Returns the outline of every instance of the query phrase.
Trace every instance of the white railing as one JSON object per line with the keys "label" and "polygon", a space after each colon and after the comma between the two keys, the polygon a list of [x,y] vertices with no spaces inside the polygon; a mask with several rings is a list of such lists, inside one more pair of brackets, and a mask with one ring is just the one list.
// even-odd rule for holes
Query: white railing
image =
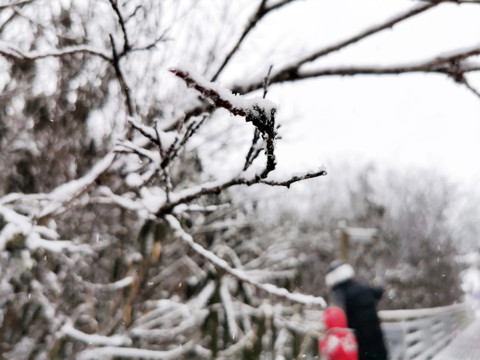
{"label": "white railing", "polygon": [[426,360],[430,359],[449,343],[455,336],[471,322],[473,321],[475,316],[471,306],[464,303],[449,306],[425,309],[380,311],[379,315],[382,321],[382,326],[386,340],[388,344],[391,360]]}

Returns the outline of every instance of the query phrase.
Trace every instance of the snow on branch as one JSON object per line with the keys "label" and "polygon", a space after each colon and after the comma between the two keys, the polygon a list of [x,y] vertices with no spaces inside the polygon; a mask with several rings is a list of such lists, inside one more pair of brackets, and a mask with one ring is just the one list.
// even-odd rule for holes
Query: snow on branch
{"label": "snow on branch", "polygon": [[63,184],[54,189],[48,196],[50,201],[48,205],[43,208],[38,215],[38,218],[43,218],[59,211],[68,203],[75,199],[102,174],[108,169],[115,159],[115,153],[110,153],[95,164],[89,172],[82,177]]}
{"label": "snow on branch", "polygon": [[154,143],[158,145],[159,145],[160,140],[158,138],[157,132],[151,127],[144,125],[138,121],[135,117],[129,116],[128,118],[127,116],[127,121],[137,130],[144,136]]}
{"label": "snow on branch", "polygon": [[194,204],[190,205],[184,204],[180,204],[175,208],[173,212],[174,214],[191,213],[200,212],[209,213],[217,211],[231,206],[231,204],[227,204],[213,205],[203,206]]}
{"label": "snow on branch", "polygon": [[[39,194],[34,196],[26,194],[11,194],[0,199],[0,216],[7,224],[0,230],[0,250],[3,250],[10,243],[33,250],[40,248],[53,252],[60,252],[64,250],[72,252],[90,252],[89,246],[83,245],[76,245],[71,241],[58,239],[59,236],[55,230],[43,225],[37,225],[38,220],[59,212],[68,204],[80,196],[100,175],[106,171],[115,159],[115,154],[110,153],[93,166],[91,170],[82,177],[61,185],[48,194]],[[21,210],[27,213],[25,215],[14,210],[14,202],[23,202],[29,205]]]}
{"label": "snow on branch", "polygon": [[233,94],[230,90],[222,88],[211,82],[204,79],[199,75],[190,70],[189,71],[178,69],[170,69],[172,73],[183,80],[188,87],[196,90],[206,99],[212,102],[215,108],[226,108],[231,114],[244,117],[247,122],[251,122],[262,135],[266,142],[266,147],[267,163],[265,169],[259,176],[264,179],[269,173],[275,169],[276,161],[274,151],[274,141],[277,135],[275,124],[275,115],[277,111],[277,105],[267,99],[259,98],[247,98],[243,96]]}
{"label": "snow on branch", "polygon": [[0,215],[7,224],[0,230],[0,251],[4,249],[11,242],[16,244],[16,246],[23,246],[32,250],[40,248],[53,252],[59,252],[65,250],[72,252],[89,252],[90,250],[87,246],[75,245],[72,241],[62,240],[58,240],[58,235],[56,231],[45,226],[33,225],[30,217],[20,214],[5,206],[0,205]]}
{"label": "snow on branch", "polygon": [[105,291],[113,291],[120,290],[131,285],[134,281],[134,277],[130,276],[128,276],[124,278],[115,282],[106,284],[97,284],[99,283],[91,284],[95,289]]}
{"label": "snow on branch", "polygon": [[19,1],[15,2],[5,5],[1,5],[0,7],[0,11],[8,8],[15,7],[21,7],[21,6],[29,4],[34,2],[36,0],[22,0],[24,1]]}
{"label": "snow on branch", "polygon": [[212,101],[216,108],[224,108],[234,115],[245,117],[246,121],[250,121],[259,129],[261,133],[267,133],[271,132],[277,105],[270,101],[259,97],[249,99],[243,96],[233,94],[230,90],[221,88],[215,84],[204,79],[199,75],[190,70],[172,69],[170,71],[179,78],[183,79],[187,86],[196,90],[205,98]]}
{"label": "snow on branch", "polygon": [[161,299],[155,303],[155,308],[136,320],[130,331],[133,336],[144,339],[162,339],[163,342],[168,341],[174,341],[187,332],[200,326],[208,315],[209,311],[205,308],[215,291],[215,284],[210,281],[200,293],[200,294],[185,304],[167,299]]}
{"label": "snow on branch", "polygon": [[77,359],[82,360],[96,360],[106,358],[135,358],[157,360],[176,360],[185,357],[185,354],[193,350],[195,346],[192,340],[186,344],[171,350],[161,351],[144,349],[125,347],[108,346],[85,350],[77,355]]}
{"label": "snow on branch", "polygon": [[210,182],[184,189],[176,193],[172,193],[170,196],[170,202],[165,203],[162,207],[160,207],[156,214],[157,218],[163,214],[170,213],[177,207],[206,195],[219,193],[224,190],[231,187],[241,185],[251,186],[255,184],[263,184],[271,186],[283,186],[288,188],[293,183],[309,179],[327,175],[327,171],[323,166],[318,170],[296,175],[288,179],[263,179],[258,176],[245,177],[241,176],[231,179],[222,179]]}
{"label": "snow on branch", "polygon": [[128,346],[132,344],[131,338],[125,335],[120,335],[104,336],[96,334],[88,334],[81,331],[75,328],[70,321],[67,321],[62,327],[59,332],[59,336],[65,335],[70,337],[76,340],[86,343],[90,345],[97,345],[120,346]]}
{"label": "snow on branch", "polygon": [[235,339],[238,335],[238,328],[237,324],[235,320],[237,315],[234,308],[232,298],[229,289],[229,283],[226,279],[222,279],[219,293],[222,303],[224,307],[226,316],[228,331],[231,339]]}
{"label": "snow on branch", "polygon": [[283,180],[276,180],[272,179],[268,180],[267,179],[263,180],[260,181],[260,183],[272,186],[283,186],[289,188],[291,184],[301,181],[309,179],[327,175],[327,171],[325,167],[321,167],[316,171],[309,172],[305,174],[297,174],[292,176],[291,178]]}
{"label": "snow on branch", "polygon": [[319,305],[323,307],[328,305],[322,297],[315,297],[311,295],[307,295],[298,293],[293,293],[284,288],[280,288],[272,284],[263,284],[250,277],[242,270],[237,268],[233,268],[224,260],[220,258],[212,252],[206,249],[194,241],[192,236],[184,231],[179,222],[173,215],[166,215],[165,218],[178,237],[184,241],[188,245],[197,253],[209,261],[218,268],[220,268],[232,276],[241,281],[249,284],[272,295],[284,298],[297,303],[308,305]]}

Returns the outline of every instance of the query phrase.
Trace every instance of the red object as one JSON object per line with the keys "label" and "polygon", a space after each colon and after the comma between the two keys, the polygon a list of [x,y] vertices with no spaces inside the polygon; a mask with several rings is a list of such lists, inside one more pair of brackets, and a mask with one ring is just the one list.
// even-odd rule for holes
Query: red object
{"label": "red object", "polygon": [[323,321],[327,330],[325,335],[321,340],[319,344],[319,349],[322,355],[328,360],[358,360],[358,347],[356,339],[352,331],[347,328],[347,319],[343,310],[338,307],[329,307],[324,312],[323,317]]}

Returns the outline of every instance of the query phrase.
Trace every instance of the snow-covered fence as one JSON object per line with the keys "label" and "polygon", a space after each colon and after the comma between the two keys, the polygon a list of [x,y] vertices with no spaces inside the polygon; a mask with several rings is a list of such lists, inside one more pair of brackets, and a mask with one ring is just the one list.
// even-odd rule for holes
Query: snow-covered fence
{"label": "snow-covered fence", "polygon": [[379,315],[382,320],[382,325],[384,332],[390,351],[390,356],[391,360],[425,360],[430,359],[449,343],[453,338],[473,320],[475,316],[471,307],[466,303],[426,309],[408,310],[379,311]]}

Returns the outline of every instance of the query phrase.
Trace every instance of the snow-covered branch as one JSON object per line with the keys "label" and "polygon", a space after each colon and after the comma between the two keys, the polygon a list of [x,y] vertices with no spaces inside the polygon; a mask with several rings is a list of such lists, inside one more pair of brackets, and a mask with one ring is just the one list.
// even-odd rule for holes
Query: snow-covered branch
{"label": "snow-covered branch", "polygon": [[272,186],[283,186],[289,188],[291,184],[301,181],[327,175],[327,171],[325,167],[322,166],[319,170],[294,175],[290,178],[285,180],[279,179],[278,180],[270,179],[261,180],[260,183]]}
{"label": "snow-covered branch", "polygon": [[157,360],[176,360],[183,357],[195,347],[193,341],[191,341],[174,349],[163,351],[142,349],[136,348],[110,346],[100,347],[86,350],[78,354],[77,359],[82,360],[86,360],[109,359],[113,357],[118,358],[135,358]]}
{"label": "snow-covered branch", "polygon": [[59,336],[65,335],[70,337],[76,340],[92,345],[122,346],[128,346],[132,344],[132,340],[129,336],[123,335],[104,336],[96,334],[88,334],[78,330],[70,322],[66,322],[62,327],[59,332]]}
{"label": "snow-covered branch", "polygon": [[49,202],[38,214],[38,218],[44,218],[59,211],[67,204],[79,196],[102,174],[108,169],[115,159],[115,153],[109,153],[102,159],[95,164],[89,172],[82,177],[71,181],[61,185],[48,194]]}
{"label": "snow-covered branch", "polygon": [[5,5],[1,5],[0,7],[0,11],[9,8],[16,7],[20,7],[24,5],[27,5],[37,0],[22,0],[24,1],[19,1],[13,2],[9,4]]}
{"label": "snow-covered branch", "polygon": [[239,95],[234,95],[230,90],[222,88],[212,82],[206,80],[192,70],[174,69],[170,69],[172,73],[183,80],[188,87],[196,90],[206,99],[211,101],[216,108],[224,108],[234,115],[245,117],[246,121],[251,121],[256,128],[263,134],[268,134],[275,131],[274,126],[274,118],[277,107],[274,103],[266,99],[260,98],[249,98]]}
{"label": "snow-covered branch", "polygon": [[309,305],[319,305],[323,307],[328,306],[323,298],[297,293],[290,292],[284,288],[280,288],[272,284],[263,284],[251,278],[242,270],[237,268],[233,268],[224,260],[220,258],[210,251],[204,248],[193,240],[192,236],[185,232],[176,218],[171,215],[166,215],[165,218],[176,234],[180,238],[196,252],[217,267],[220,268],[239,280],[254,286],[258,289],[266,292],[272,295],[287,299],[294,302]]}

